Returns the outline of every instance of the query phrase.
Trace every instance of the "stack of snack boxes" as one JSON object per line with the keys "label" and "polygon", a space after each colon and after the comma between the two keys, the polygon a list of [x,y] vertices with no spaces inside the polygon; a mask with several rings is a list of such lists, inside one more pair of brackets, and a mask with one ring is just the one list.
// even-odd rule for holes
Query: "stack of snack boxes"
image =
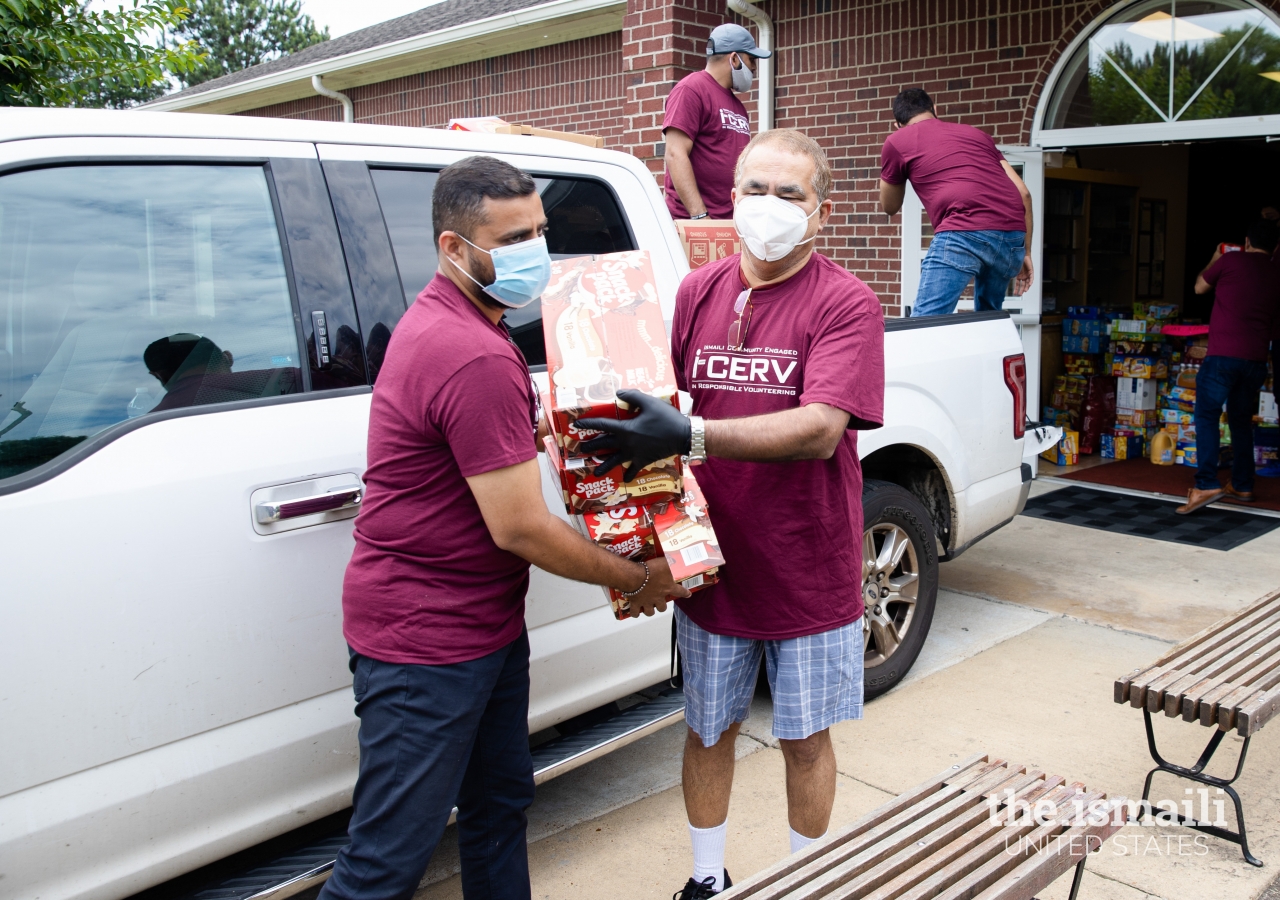
{"label": "stack of snack boxes", "polygon": [[1115,425],[1104,444],[1102,454],[1106,458],[1122,459],[1139,457],[1161,426],[1160,398],[1167,394],[1174,350],[1162,333],[1164,327],[1175,322],[1178,307],[1168,304],[1134,303],[1131,318],[1112,319],[1109,342],[1103,365],[1117,378],[1117,408]]}
{"label": "stack of snack boxes", "polygon": [[1078,441],[1072,452],[1094,453],[1101,434],[1107,426],[1113,409],[1114,383],[1102,369],[1101,354],[1105,347],[1108,324],[1100,307],[1068,307],[1064,322],[1062,343],[1065,374],[1056,377],[1049,404],[1042,409],[1041,421],[1076,432]]}
{"label": "stack of snack boxes", "polygon": [[[553,261],[551,280],[541,299],[550,391],[541,398],[551,433],[544,440],[548,470],[561,489],[570,520],[587,538],[620,555],[640,562],[666,555],[674,577],[691,590],[712,584],[723,561],[698,484],[677,456],[659,460],[642,469],[631,482],[624,481],[625,463],[597,474],[601,460],[590,456],[581,446],[600,433],[577,428],[578,418],[626,419],[638,412],[616,397],[617,390],[635,389],[678,406],[676,384],[650,260],[646,250]],[[615,590],[605,589],[617,619],[629,617],[628,601]]]}
{"label": "stack of snack boxes", "polygon": [[1259,399],[1259,408],[1254,419],[1254,455],[1257,474],[1264,477],[1280,477],[1280,412],[1277,408],[1273,362],[1268,359],[1268,375]]}
{"label": "stack of snack boxes", "polygon": [[1158,403],[1159,427],[1173,435],[1175,442],[1175,464],[1195,466],[1197,462],[1194,411],[1196,396],[1196,380],[1200,367],[1207,353],[1207,335],[1185,339],[1181,348],[1173,351],[1170,356],[1171,366],[1170,378],[1161,385]]}

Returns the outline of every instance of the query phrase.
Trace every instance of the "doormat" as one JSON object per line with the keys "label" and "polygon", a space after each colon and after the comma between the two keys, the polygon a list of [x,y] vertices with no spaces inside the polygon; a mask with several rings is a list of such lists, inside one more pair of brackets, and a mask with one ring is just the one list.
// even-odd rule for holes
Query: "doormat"
{"label": "doormat", "polygon": [[1204,507],[1188,516],[1177,515],[1174,510],[1180,503],[1071,486],[1067,486],[1028,500],[1022,515],[1084,527],[1224,551],[1233,549],[1280,526],[1280,518]]}

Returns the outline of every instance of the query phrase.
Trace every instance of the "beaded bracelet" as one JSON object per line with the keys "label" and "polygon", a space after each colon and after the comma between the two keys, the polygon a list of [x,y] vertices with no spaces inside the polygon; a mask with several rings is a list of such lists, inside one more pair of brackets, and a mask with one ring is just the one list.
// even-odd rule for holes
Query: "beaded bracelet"
{"label": "beaded bracelet", "polygon": [[643,567],[645,572],[645,577],[643,582],[638,588],[630,592],[618,591],[623,598],[630,599],[642,592],[647,585],[650,579],[650,571],[646,561],[639,561]]}

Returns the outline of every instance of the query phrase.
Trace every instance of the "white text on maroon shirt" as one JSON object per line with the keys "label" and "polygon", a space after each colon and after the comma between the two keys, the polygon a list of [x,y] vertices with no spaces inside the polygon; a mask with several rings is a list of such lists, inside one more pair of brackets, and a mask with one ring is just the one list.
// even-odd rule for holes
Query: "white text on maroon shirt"
{"label": "white text on maroon shirt", "polygon": [[719,346],[707,345],[696,351],[690,380],[692,389],[700,389],[795,396],[799,393],[798,351],[768,347],[732,350]]}

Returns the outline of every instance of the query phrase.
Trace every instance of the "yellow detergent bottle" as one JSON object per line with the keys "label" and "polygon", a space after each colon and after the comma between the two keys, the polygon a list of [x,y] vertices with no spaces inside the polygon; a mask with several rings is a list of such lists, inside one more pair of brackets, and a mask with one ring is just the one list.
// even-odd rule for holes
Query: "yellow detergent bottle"
{"label": "yellow detergent bottle", "polygon": [[1175,454],[1175,441],[1172,435],[1164,430],[1159,430],[1150,442],[1150,461],[1157,465],[1173,465]]}

